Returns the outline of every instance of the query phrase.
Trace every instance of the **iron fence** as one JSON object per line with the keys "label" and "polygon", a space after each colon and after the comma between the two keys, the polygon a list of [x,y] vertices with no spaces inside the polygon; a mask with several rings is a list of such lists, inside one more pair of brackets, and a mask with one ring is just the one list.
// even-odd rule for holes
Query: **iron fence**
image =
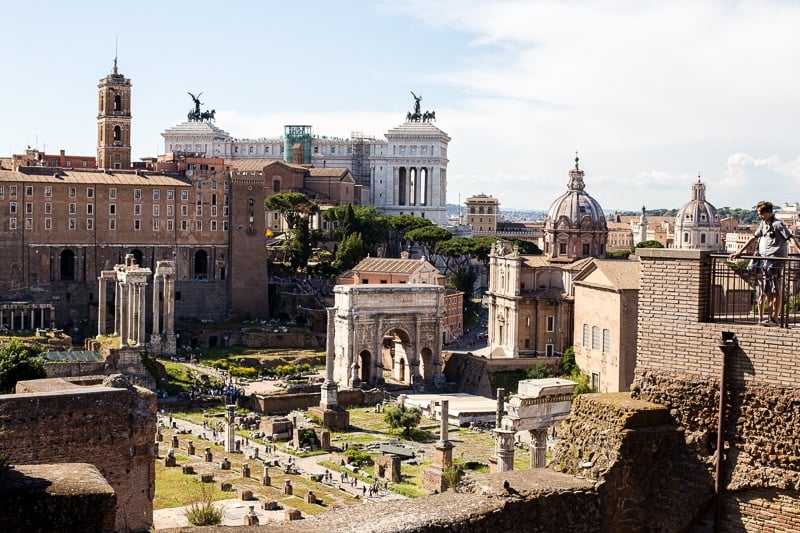
{"label": "iron fence", "polygon": [[800,257],[792,256],[785,258],[769,258],[778,267],[767,275],[762,267],[764,258],[757,256],[744,256],[736,260],[730,260],[728,255],[711,255],[711,280],[708,297],[709,301],[707,321],[712,322],[759,323],[769,318],[768,299],[764,290],[765,281],[771,274],[777,282],[780,306],[777,325],[784,328],[800,327]]}

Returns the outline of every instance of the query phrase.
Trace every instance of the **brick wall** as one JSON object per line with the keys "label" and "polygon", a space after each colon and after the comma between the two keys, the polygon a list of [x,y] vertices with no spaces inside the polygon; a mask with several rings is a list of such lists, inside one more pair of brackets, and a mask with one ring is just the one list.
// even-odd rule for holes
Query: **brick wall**
{"label": "brick wall", "polygon": [[45,391],[10,395],[0,395],[0,410],[4,415],[3,430],[0,434],[0,452],[8,455],[12,463],[25,464],[40,464],[86,462],[96,466],[117,494],[116,531],[147,530],[152,523],[152,505],[155,475],[153,442],[156,429],[156,402],[154,394],[142,389],[117,388],[123,384],[109,377],[108,386],[77,387],[66,383],[62,389],[52,384],[59,380],[39,380],[27,382],[29,390],[39,390],[37,382],[41,382]]}
{"label": "brick wall", "polygon": [[722,355],[720,347],[723,332],[735,333],[738,344],[728,359],[728,395],[725,438],[728,448],[724,469],[726,522],[723,531],[762,531],[766,526],[778,531],[797,531],[800,518],[800,500],[797,481],[800,477],[800,418],[796,414],[800,399],[795,369],[800,348],[800,329],[765,328],[754,324],[702,323],[708,307],[707,290],[711,280],[708,252],[661,249],[638,250],[642,262],[642,276],[639,311],[638,359],[632,395],[667,406],[675,422],[685,429],[687,445],[712,469],[715,451]]}

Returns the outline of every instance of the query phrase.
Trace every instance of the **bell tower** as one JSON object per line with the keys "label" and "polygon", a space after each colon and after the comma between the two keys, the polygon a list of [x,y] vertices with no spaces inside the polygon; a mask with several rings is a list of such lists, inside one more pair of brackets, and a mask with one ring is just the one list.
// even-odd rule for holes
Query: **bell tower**
{"label": "bell tower", "polygon": [[115,57],[112,73],[101,79],[98,85],[98,131],[97,154],[97,167],[103,169],[129,169],[131,165],[131,81],[118,73],[117,64],[117,58]]}

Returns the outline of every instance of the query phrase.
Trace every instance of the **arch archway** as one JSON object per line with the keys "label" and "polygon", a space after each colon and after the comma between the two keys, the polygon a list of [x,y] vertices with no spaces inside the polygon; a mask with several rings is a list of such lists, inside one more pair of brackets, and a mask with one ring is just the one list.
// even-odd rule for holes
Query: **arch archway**
{"label": "arch archway", "polygon": [[199,250],[195,253],[194,260],[194,277],[197,279],[206,279],[208,276],[208,253],[204,250]]}
{"label": "arch archway", "polygon": [[60,255],[60,280],[65,281],[74,281],[75,277],[75,253],[71,250],[63,250]]}
{"label": "arch archway", "polygon": [[359,355],[359,363],[360,367],[359,378],[362,383],[371,383],[372,377],[372,354],[367,350],[363,350]]}
{"label": "arch archway", "polygon": [[134,257],[135,263],[141,267],[145,266],[143,265],[144,259],[144,255],[142,251],[138,249],[135,249],[130,252]]}
{"label": "arch archway", "polygon": [[402,384],[411,384],[411,377],[406,371],[407,362],[411,360],[412,343],[409,333],[400,327],[394,327],[383,334],[382,366],[384,379]]}

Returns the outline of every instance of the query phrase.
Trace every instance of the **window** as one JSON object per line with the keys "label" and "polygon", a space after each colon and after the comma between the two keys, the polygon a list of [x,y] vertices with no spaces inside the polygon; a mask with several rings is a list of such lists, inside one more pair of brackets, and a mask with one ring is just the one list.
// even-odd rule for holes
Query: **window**
{"label": "window", "polygon": [[559,243],[559,254],[562,255],[566,255],[567,253],[567,244],[565,243]]}
{"label": "window", "polygon": [[217,231],[217,222],[216,220],[212,220],[210,223],[210,230],[213,231]]}
{"label": "window", "polygon": [[[47,197],[52,197],[52,186],[45,186],[44,191],[44,196]],[[2,194],[1,191],[0,194]]]}
{"label": "window", "polygon": [[28,229],[33,229],[33,219],[31,218],[26,218],[25,221],[25,228]]}
{"label": "window", "polygon": [[188,216],[188,206],[186,205],[182,205],[181,208],[181,216],[185,217]]}
{"label": "window", "polygon": [[331,150],[330,152],[333,156],[336,152],[336,148],[335,146],[331,146]]}
{"label": "window", "polygon": [[93,230],[93,219],[91,218],[87,218],[86,223],[86,229],[89,230]]}
{"label": "window", "polygon": [[116,230],[116,219],[109,219],[109,230]]}
{"label": "window", "polygon": [[9,219],[9,227],[11,230],[15,230],[17,227],[17,219],[12,217],[12,218]]}
{"label": "window", "polygon": [[109,215],[116,215],[116,204],[109,204]]}
{"label": "window", "polygon": [[116,199],[117,195],[117,191],[116,188],[110,188],[108,192],[109,192],[109,199]]}
{"label": "window", "polygon": [[201,220],[196,220],[196,231],[202,231],[203,225],[203,221]]}
{"label": "window", "polygon": [[174,190],[167,190],[167,199],[169,200],[173,200],[174,198]]}
{"label": "window", "polygon": [[12,196],[16,196],[17,192],[17,186],[13,185],[9,186],[9,194]]}
{"label": "window", "polygon": [[75,230],[76,228],[76,219],[74,218],[70,218],[68,221],[68,229],[71,230]]}
{"label": "window", "polygon": [[69,214],[74,215],[72,214],[76,214],[76,204],[74,203],[70,203],[69,206]]}
{"label": "window", "polygon": [[196,208],[196,216],[202,216],[202,205],[197,205]]}
{"label": "window", "polygon": [[28,202],[28,203],[24,204],[26,205],[25,210],[26,214],[32,214],[33,212],[33,203]]}
{"label": "window", "polygon": [[553,357],[554,355],[554,345],[549,343],[545,345],[546,350],[545,353],[546,357]]}
{"label": "window", "polygon": [[153,222],[153,230],[155,231],[159,231],[159,221],[158,219],[154,219]]}
{"label": "window", "polygon": [[281,188],[281,180],[279,179],[274,179],[273,182],[273,192],[275,193],[279,193]]}
{"label": "window", "polygon": [[50,218],[45,218],[44,221],[44,229],[47,230],[51,230],[52,228],[52,219]]}
{"label": "window", "polygon": [[76,197],[76,188],[74,187],[70,187],[68,191],[68,194],[70,198],[72,198]]}
{"label": "window", "polygon": [[141,204],[134,204],[134,215],[139,216],[141,215]]}
{"label": "window", "polygon": [[600,374],[592,371],[591,376],[591,386],[594,391],[598,392],[600,388]]}
{"label": "window", "polygon": [[141,229],[141,226],[140,219],[134,219],[134,222],[133,229],[137,231]]}
{"label": "window", "polygon": [[170,204],[165,207],[167,207],[167,211],[166,213],[168,217],[170,217],[174,216],[174,205]]}
{"label": "window", "polygon": [[554,330],[555,321],[555,317],[553,316],[547,316],[546,323],[546,331],[549,332],[553,332]]}
{"label": "window", "polygon": [[589,255],[590,251],[590,246],[588,243],[584,243],[583,245],[582,243],[582,253],[584,256]]}
{"label": "window", "polygon": [[229,227],[229,224],[227,220],[225,220],[224,222],[223,220],[222,230],[224,231],[228,231]]}
{"label": "window", "polygon": [[9,207],[9,211],[11,214],[15,214],[17,211],[17,203],[15,202],[10,202]]}
{"label": "window", "polygon": [[87,215],[93,215],[93,210],[94,204],[88,204],[86,205],[87,211]]}
{"label": "window", "polygon": [[592,330],[592,349],[596,350],[600,349],[600,331],[599,327],[593,325]]}
{"label": "window", "polygon": [[229,216],[229,207],[230,206],[226,205],[224,206],[223,207],[223,216],[225,217]]}
{"label": "window", "polygon": [[583,324],[583,346],[588,347],[590,342],[590,333],[589,325],[587,324]]}
{"label": "window", "polygon": [[603,329],[603,336],[602,341],[603,345],[602,349],[603,353],[609,353],[610,351],[610,345],[611,341],[610,336],[610,330],[608,329]]}
{"label": "window", "polygon": [[26,186],[25,193],[26,196],[29,197],[33,196],[33,187],[31,186]]}
{"label": "window", "polygon": [[167,231],[170,232],[174,231],[174,221],[170,219],[171,220],[167,220]]}
{"label": "window", "polygon": [[181,200],[183,201],[187,201],[188,199],[188,190],[181,190]]}
{"label": "window", "polygon": [[526,317],[526,327],[530,327],[531,323],[531,319],[530,317]]}
{"label": "window", "polygon": [[88,187],[86,190],[86,197],[89,198],[93,198],[94,196],[94,188],[92,187]]}
{"label": "window", "polygon": [[47,214],[52,214],[52,204],[48,202],[44,204],[44,213]]}
{"label": "window", "polygon": [[4,186],[0,185],[0,196],[4,196]]}
{"label": "window", "polygon": [[705,244],[706,242],[706,235],[705,233],[701,233],[700,236],[700,240],[701,244]]}
{"label": "window", "polygon": [[181,219],[181,229],[182,231],[186,231],[188,229],[188,225],[187,220],[183,219],[182,221]]}
{"label": "window", "polygon": [[216,217],[217,215],[217,207],[216,205],[212,205],[211,208],[211,215],[212,217]]}
{"label": "window", "polygon": [[160,214],[160,206],[158,205],[153,205],[153,216],[159,216]]}
{"label": "window", "polygon": [[688,242],[689,240],[689,236],[688,232],[685,232],[683,235],[683,240],[684,242]]}
{"label": "window", "polygon": [[155,189],[153,191],[153,200],[156,201],[160,200],[160,191],[161,190]]}
{"label": "window", "polygon": [[134,199],[136,200],[140,200],[141,198],[141,189],[134,189],[133,194]]}

